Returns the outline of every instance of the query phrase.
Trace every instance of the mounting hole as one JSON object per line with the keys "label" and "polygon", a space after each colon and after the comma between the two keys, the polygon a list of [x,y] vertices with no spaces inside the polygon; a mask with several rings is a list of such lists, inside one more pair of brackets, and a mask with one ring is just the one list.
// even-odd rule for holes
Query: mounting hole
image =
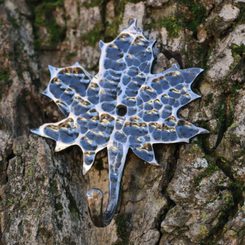
{"label": "mounting hole", "polygon": [[127,107],[124,105],[121,104],[116,107],[116,111],[117,115],[121,116],[125,116],[127,112]]}

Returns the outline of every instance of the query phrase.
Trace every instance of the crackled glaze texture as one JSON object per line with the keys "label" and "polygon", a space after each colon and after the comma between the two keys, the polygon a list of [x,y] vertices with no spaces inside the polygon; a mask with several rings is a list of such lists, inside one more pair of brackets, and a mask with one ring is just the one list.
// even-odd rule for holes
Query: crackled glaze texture
{"label": "crackled glaze texture", "polygon": [[151,164],[157,164],[152,145],[156,143],[166,143],[189,142],[189,139],[201,133],[206,133],[205,129],[200,128],[178,117],[178,110],[186,104],[200,97],[191,90],[192,83],[203,69],[196,68],[181,69],[176,65],[158,74],[152,74],[151,70],[154,57],[153,52],[154,42],[147,39],[136,25],[136,21],[133,21],[128,28],[124,30],[112,41],[108,43],[100,42],[101,54],[98,74],[93,77],[77,63],[69,67],[61,68],[50,67],[51,79],[44,94],[53,100],[64,114],[66,118],[56,123],[47,123],[32,132],[56,141],[56,152],[73,145],[78,145],[82,149],[84,158],[83,165],[84,174],[91,168],[97,152],[107,147],[109,160],[111,197],[117,199],[120,180],[129,147],[138,157]]}

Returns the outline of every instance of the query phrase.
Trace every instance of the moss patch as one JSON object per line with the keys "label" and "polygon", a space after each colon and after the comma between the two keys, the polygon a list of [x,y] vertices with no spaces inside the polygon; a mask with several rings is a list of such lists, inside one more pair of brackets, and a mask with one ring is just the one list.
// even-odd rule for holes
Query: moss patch
{"label": "moss patch", "polygon": [[0,99],[2,98],[2,94],[4,94],[6,88],[10,87],[12,83],[11,79],[10,81],[10,76],[9,71],[5,70],[0,70]]}
{"label": "moss patch", "polygon": [[16,29],[19,28],[19,24],[17,20],[12,16],[9,16],[8,19],[12,26],[12,27]]}
{"label": "moss patch", "polygon": [[177,10],[176,14],[172,16],[161,18],[163,19],[154,20],[154,16],[150,24],[148,24],[147,28],[157,28],[162,27],[164,26],[167,30],[169,34],[170,37],[177,37],[180,30],[183,29],[187,29],[191,30],[195,34],[196,34],[197,28],[204,20],[206,16],[206,10],[204,6],[199,2],[194,0],[188,1],[190,0],[180,0],[179,2],[178,0]]}
{"label": "moss patch", "polygon": [[78,52],[71,52],[66,55],[66,60],[70,61],[72,59],[75,57],[76,57],[77,53]]}
{"label": "moss patch", "polygon": [[106,42],[109,41],[113,40],[118,34],[119,24],[120,26],[121,21],[121,17],[119,17],[121,16],[117,17],[113,20],[114,21],[110,23],[106,23],[106,27],[104,37],[105,35],[105,40]]}
{"label": "moss patch", "polygon": [[150,24],[146,25],[146,29],[154,29],[164,27],[166,28],[170,37],[177,37],[180,30],[181,30],[181,26],[178,20],[175,16],[169,16],[171,17],[167,17],[160,19],[156,20],[152,20]]}
{"label": "moss patch", "polygon": [[[231,124],[232,124],[233,120],[233,110],[232,101],[230,96],[226,94],[227,95],[223,95],[220,99],[220,101],[216,108],[214,112],[215,114],[215,116],[218,120],[218,127],[219,131],[217,140],[216,145],[218,145],[221,141],[224,133]],[[224,85],[226,86],[225,83]]]}
{"label": "moss patch", "polygon": [[229,185],[229,189],[231,190],[233,197],[234,202],[241,205],[242,206],[244,201],[243,192],[244,194],[245,188],[244,183],[240,182],[242,181],[235,180]]}
{"label": "moss patch", "polygon": [[245,56],[245,45],[243,44],[239,45],[233,44],[231,48],[232,52],[232,56],[235,58],[239,55],[241,57]]}
{"label": "moss patch", "polygon": [[89,0],[85,2],[82,4],[83,7],[90,8],[94,7],[99,6],[102,4],[103,4],[104,0]]}
{"label": "moss patch", "polygon": [[244,24],[245,20],[245,7],[244,3],[238,3],[237,6],[240,10],[240,13],[236,22],[240,24],[240,23],[243,24]]}
{"label": "moss patch", "polygon": [[[46,0],[39,4],[33,5],[34,19],[34,26],[37,31],[37,36],[35,42],[37,48],[39,48],[42,46],[47,46],[47,48],[53,48],[61,41],[65,38],[65,27],[61,27],[61,26],[57,24],[55,17],[55,10],[58,8],[62,8],[63,6],[63,0],[54,0],[50,1]],[[43,41],[39,39],[38,31],[41,27],[45,27],[47,30],[48,34],[47,43],[43,44]]]}
{"label": "moss patch", "polygon": [[103,34],[103,28],[101,24],[99,23],[97,23],[94,27],[93,29],[86,33],[82,35],[81,39],[87,44],[93,46],[95,46],[101,38]]}
{"label": "moss patch", "polygon": [[66,189],[66,193],[68,200],[69,198],[69,203],[68,207],[71,215],[74,219],[80,219],[80,212],[78,207],[77,206],[76,201],[72,195],[68,187]]}
{"label": "moss patch", "polygon": [[143,1],[141,0],[114,0],[115,9],[114,11],[115,17],[111,23],[107,23],[105,24],[104,37],[105,42],[110,41],[115,38],[118,34],[118,32],[119,26],[122,22],[125,6],[128,3],[137,3]]}
{"label": "moss patch", "polygon": [[0,71],[0,81],[4,81],[9,80],[9,72],[5,70],[1,70],[3,71]]}
{"label": "moss patch", "polygon": [[[208,43],[199,43],[195,41],[192,39],[189,40],[186,40],[187,46],[187,48],[182,50],[182,53],[184,53],[185,61],[185,63],[184,61],[186,67],[192,67],[194,66],[201,67],[205,70],[209,69],[207,64],[210,53],[210,48]],[[200,77],[201,76],[197,77],[200,78]]]}
{"label": "moss patch", "polygon": [[214,97],[213,93],[209,93],[207,96],[205,103],[205,106],[208,106],[209,104],[213,104],[214,100],[214,98],[212,97]]}
{"label": "moss patch", "polygon": [[218,166],[214,163],[210,161],[209,160],[208,167],[194,179],[194,182],[195,186],[198,186],[202,180],[204,178],[210,176],[215,172],[219,170]]}
{"label": "moss patch", "polygon": [[181,30],[181,26],[179,22],[176,18],[177,17],[171,16],[173,17],[164,18],[161,22],[160,20],[160,24],[166,28],[170,37],[177,37],[180,30]]}
{"label": "moss patch", "polygon": [[106,13],[106,7],[107,1],[103,0],[89,0],[82,4],[82,6],[86,8],[99,7],[101,11],[102,19],[102,23],[98,23],[92,30],[82,36],[82,40],[84,40],[88,45],[95,46],[100,39],[103,39],[105,42],[110,41],[115,38],[118,34],[119,25],[122,23],[123,14],[124,14],[125,5],[130,2],[131,3],[137,3],[142,1],[140,0],[114,0],[115,9],[114,10],[115,17],[112,22],[106,22],[106,18],[102,18],[105,17]]}
{"label": "moss patch", "polygon": [[49,184],[50,192],[54,194],[56,193],[57,194],[58,193],[58,189],[56,180],[55,179],[51,179]]}
{"label": "moss patch", "polygon": [[118,34],[118,33],[119,26],[122,22],[125,6],[125,5],[127,1],[123,0],[115,0],[114,3],[115,7],[114,12],[115,17],[111,23],[108,23],[108,21],[105,25],[104,35],[104,39],[106,42],[109,41],[113,40]]}
{"label": "moss patch", "polygon": [[179,8],[180,22],[182,26],[194,32],[196,32],[197,27],[201,24],[206,16],[206,10],[204,6],[199,2],[201,1],[191,0],[180,0],[179,3],[180,3]]}
{"label": "moss patch", "polygon": [[131,214],[120,214],[116,217],[115,221],[117,226],[117,234],[119,239],[118,241],[113,244],[115,245],[126,245],[130,244],[129,239],[130,234],[131,230],[130,224]]}
{"label": "moss patch", "polygon": [[61,217],[62,217],[63,213],[63,206],[61,202],[59,202],[56,198],[54,206],[55,208],[55,210],[58,216]]}

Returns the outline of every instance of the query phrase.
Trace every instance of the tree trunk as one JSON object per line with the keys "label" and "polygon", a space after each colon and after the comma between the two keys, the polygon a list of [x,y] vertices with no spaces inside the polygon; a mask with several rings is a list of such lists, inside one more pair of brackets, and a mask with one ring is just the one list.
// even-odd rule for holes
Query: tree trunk
{"label": "tree trunk", "polygon": [[[110,1],[84,0],[0,0],[0,244],[41,244],[118,244],[167,244],[184,245],[195,244],[244,244],[245,225],[244,204],[245,154],[245,87],[244,82],[245,66],[245,4],[243,0],[200,0],[180,1],[174,0],[138,1],[114,0]],[[143,27],[146,35],[157,39],[156,62],[153,71],[162,71],[173,63],[177,63],[182,67],[200,67],[206,69],[193,88],[203,97],[181,110],[180,115],[197,125],[208,129],[210,133],[193,139],[190,144],[156,145],[155,150],[160,167],[146,164],[129,151],[121,185],[120,205],[114,219],[109,226],[102,228],[95,227],[89,216],[85,195],[86,191],[92,187],[97,187],[108,193],[108,168],[106,151],[99,152],[94,165],[84,177],[82,173],[82,153],[78,147],[73,147],[58,153],[54,153],[54,142],[31,134],[30,129],[35,128],[46,122],[56,121],[62,117],[55,104],[40,94],[49,82],[48,64],[59,67],[70,65],[78,61],[85,68],[94,74],[98,69],[100,52],[98,46],[98,40],[111,41],[133,16],[137,18],[139,27]]]}

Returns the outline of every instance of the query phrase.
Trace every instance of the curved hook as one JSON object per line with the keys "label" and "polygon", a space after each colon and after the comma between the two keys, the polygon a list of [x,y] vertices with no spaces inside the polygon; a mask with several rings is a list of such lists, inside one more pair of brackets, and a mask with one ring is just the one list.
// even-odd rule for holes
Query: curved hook
{"label": "curved hook", "polygon": [[105,212],[103,212],[103,192],[97,188],[93,188],[87,191],[87,199],[89,210],[90,215],[93,222],[95,226],[100,227],[104,227],[110,224],[111,220],[112,220],[117,208],[119,196],[120,188],[120,184],[124,167],[126,155],[125,152],[125,147],[122,146],[120,152],[114,152],[109,149],[108,151],[109,167],[109,197],[107,206]]}
{"label": "curved hook", "polygon": [[103,193],[100,189],[96,188],[93,188],[87,191],[87,199],[89,210],[90,215],[93,222],[95,226],[100,227],[104,227],[110,224],[111,220],[112,220],[117,208],[118,203],[120,186],[121,178],[121,174],[117,175],[114,173],[110,173],[109,186],[109,198],[108,202],[107,207],[104,213],[103,212]]}

